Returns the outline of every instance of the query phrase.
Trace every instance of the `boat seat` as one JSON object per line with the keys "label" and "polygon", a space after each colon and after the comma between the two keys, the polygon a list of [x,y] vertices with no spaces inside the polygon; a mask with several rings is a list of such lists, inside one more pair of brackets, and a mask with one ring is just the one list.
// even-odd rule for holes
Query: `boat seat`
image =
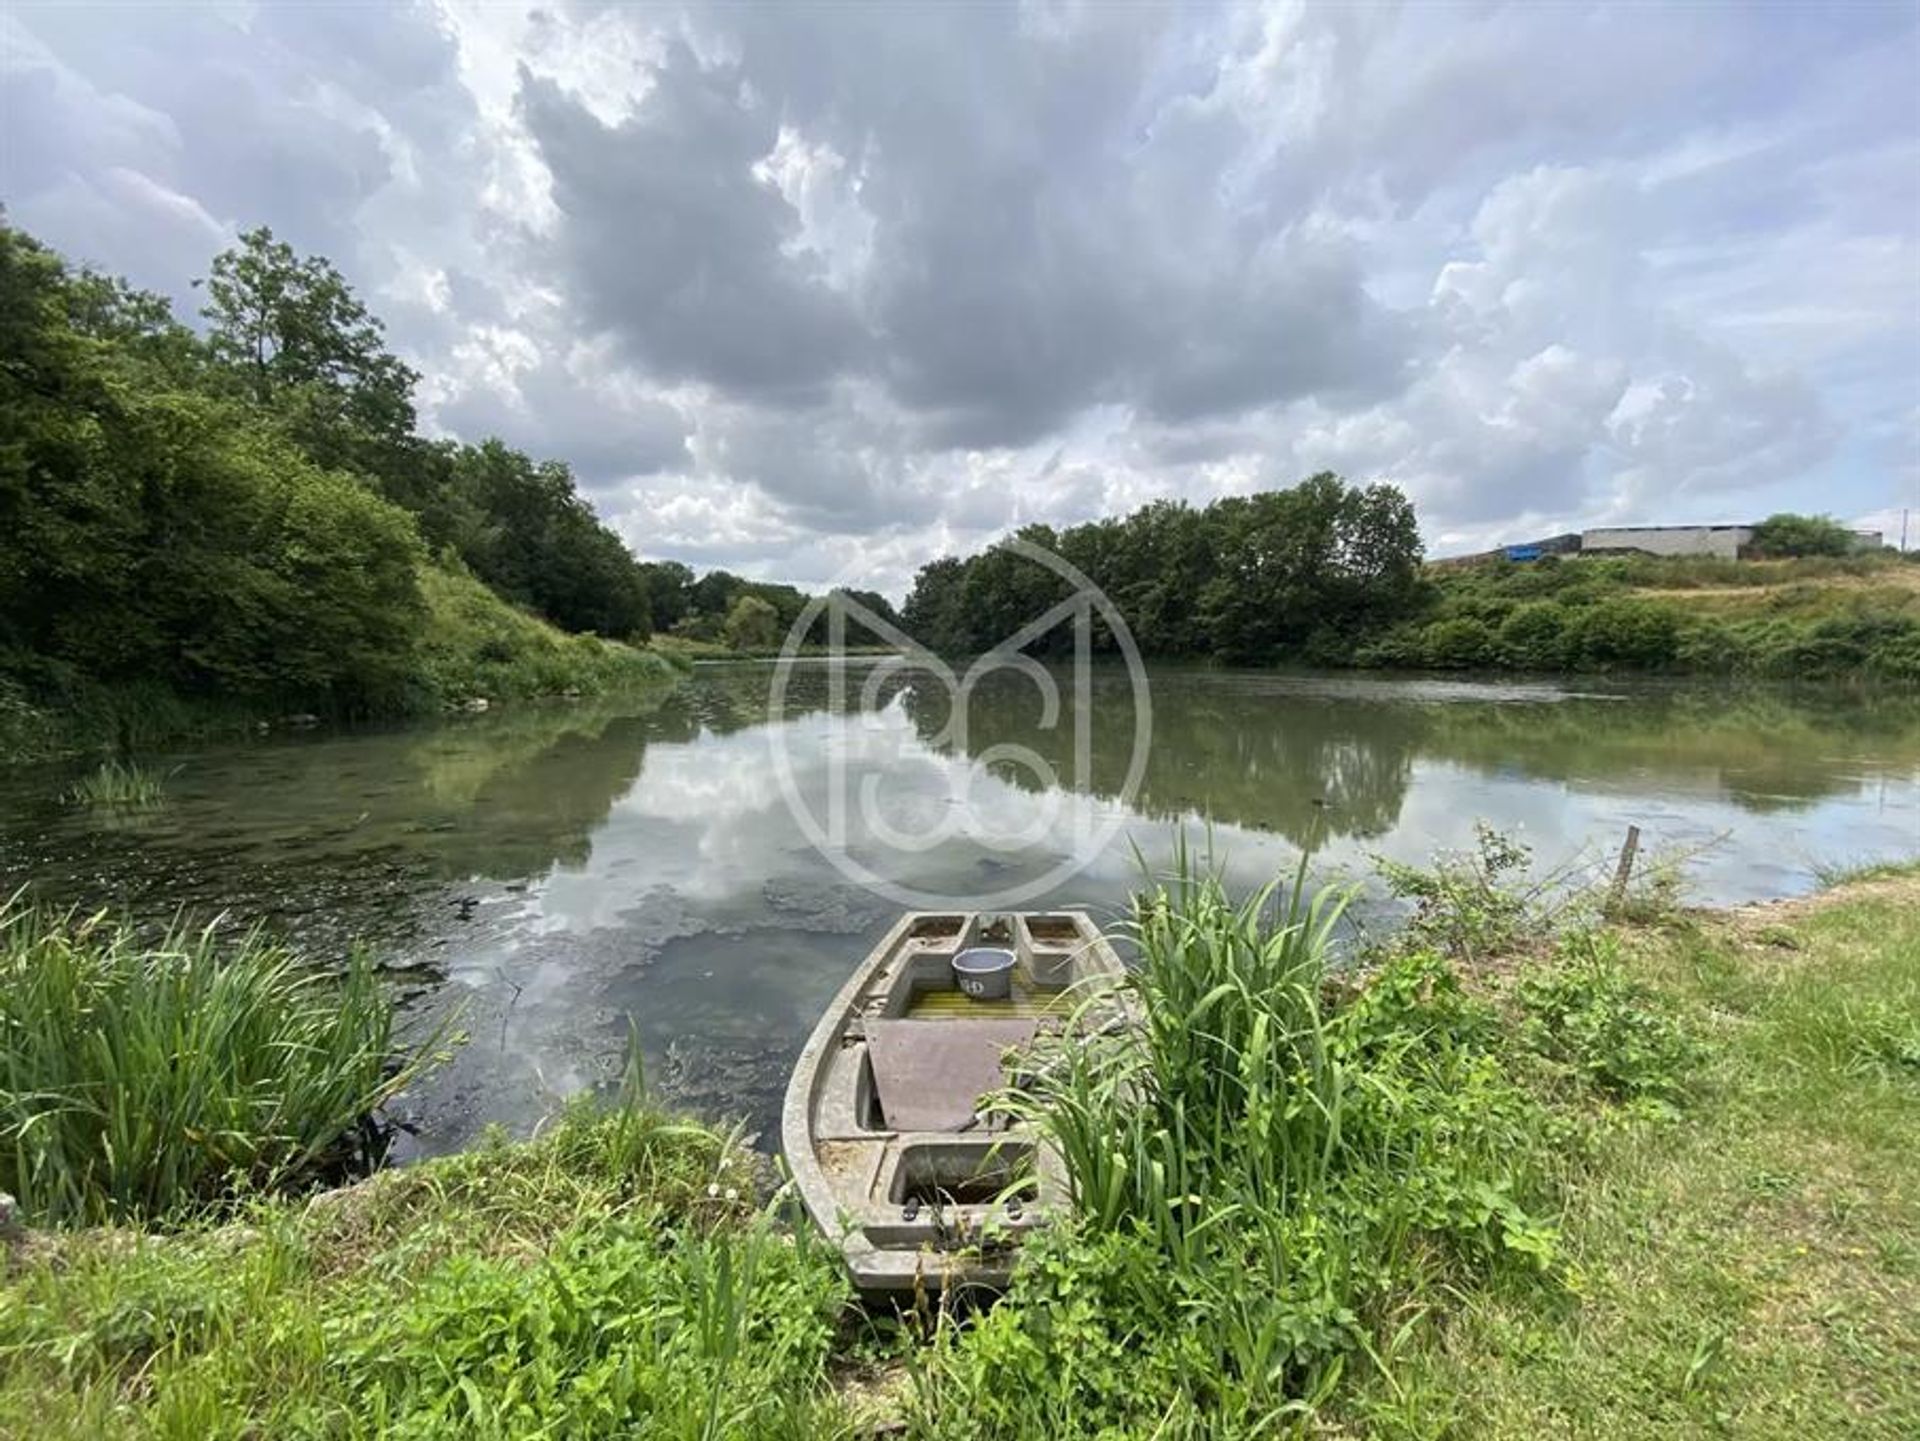
{"label": "boat seat", "polygon": [[869,1020],[865,1028],[869,1060],[883,1120],[888,1128],[897,1131],[957,1131],[972,1120],[981,1097],[1005,1084],[1001,1058],[1006,1051],[1031,1044],[1036,1032],[1035,1020]]}

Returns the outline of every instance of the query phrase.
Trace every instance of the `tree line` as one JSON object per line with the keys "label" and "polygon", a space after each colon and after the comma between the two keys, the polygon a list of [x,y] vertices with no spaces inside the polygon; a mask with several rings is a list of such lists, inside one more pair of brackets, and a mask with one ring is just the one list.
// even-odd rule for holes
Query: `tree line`
{"label": "tree line", "polygon": [[[1325,472],[1292,487],[1195,506],[1182,501],[1157,501],[1125,517],[1104,519],[1058,531],[1041,524],[1016,533],[1070,563],[1096,585],[1120,612],[1142,654],[1165,657],[1208,656],[1247,664],[1298,658],[1333,663],[1348,657],[1361,640],[1417,612],[1425,599],[1422,544],[1413,507],[1403,493],[1388,484],[1355,486]],[[939,559],[920,569],[902,613],[905,626],[922,643],[942,652],[971,653],[991,648],[1070,593],[1069,582],[1003,541],[972,557]],[[1069,644],[1064,626],[1036,644],[1042,650]],[[1095,645],[1110,650],[1116,640],[1096,622]]]}
{"label": "tree line", "polygon": [[[1741,560],[1591,555],[1427,567],[1412,504],[1392,485],[1355,486],[1324,472],[1290,488],[1196,506],[1158,501],[1130,514],[1064,530],[1032,525],[1016,534],[1071,563],[1110,599],[1146,656],[1419,670],[1638,671],[1768,677],[1920,681],[1920,622],[1913,587],[1898,581],[1899,555],[1862,551],[1858,536],[1828,517],[1780,514],[1757,525],[1749,554],[1791,568],[1784,572]],[[1005,539],[972,556],[942,558],[922,567],[902,613],[906,630],[943,654],[974,654],[995,647],[1068,595],[1068,582]],[[1046,654],[1072,644],[1064,622],[1028,648]],[[1690,586],[1712,594],[1713,607],[1675,598]],[[1096,622],[1094,645],[1111,651],[1116,640]]]}
{"label": "tree line", "polygon": [[[726,628],[758,638],[768,610],[781,635],[807,601],[799,590],[641,560],[595,514],[565,463],[536,459],[493,438],[470,444],[422,435],[412,396],[420,377],[388,348],[383,327],[327,259],[302,255],[261,227],[211,261],[198,331],[180,321],[166,299],[66,261],[26,234],[0,220],[0,534],[0,704],[71,693],[77,684],[157,686],[172,694],[353,715],[418,709],[435,597],[454,593],[428,573],[468,574],[499,597],[567,632],[642,643],[658,628],[721,638]],[[531,633],[479,613],[468,595],[459,630],[493,663]],[[547,658],[539,674],[564,678],[567,666]]]}

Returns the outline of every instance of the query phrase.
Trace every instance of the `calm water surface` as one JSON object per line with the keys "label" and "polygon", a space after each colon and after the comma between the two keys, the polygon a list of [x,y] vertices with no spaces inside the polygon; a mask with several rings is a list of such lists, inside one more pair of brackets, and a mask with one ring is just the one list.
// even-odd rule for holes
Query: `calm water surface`
{"label": "calm water surface", "polygon": [[[1135,877],[1132,847],[1162,857],[1176,826],[1211,824],[1214,847],[1236,879],[1262,881],[1313,844],[1324,867],[1360,874],[1373,854],[1415,861],[1470,842],[1477,818],[1522,836],[1544,862],[1600,863],[1632,822],[1659,848],[1701,848],[1688,867],[1701,900],[1731,902],[1808,890],[1819,864],[1920,852],[1920,699],[1727,690],[1323,678],[1179,669],[1152,672],[1153,741],[1137,791],[1123,798],[1132,720],[1125,678],[1103,673],[1093,686],[1087,765],[1074,768],[1071,714],[1046,729],[1030,682],[1006,676],[975,694],[964,744],[945,743],[945,691],[926,676],[892,675],[862,699],[857,666],[838,709],[824,663],[797,673],[778,715],[768,713],[768,667],[710,666],[662,703],[519,708],[423,728],[286,738],[178,753],[164,811],[116,822],[59,803],[70,770],[0,770],[0,878],[85,904],[114,903],[155,921],[182,907],[267,923],[322,956],[365,942],[396,972],[421,1017],[458,1003],[469,1041],[452,1065],[410,1101],[424,1150],[457,1148],[491,1120],[524,1130],[567,1094],[612,1076],[634,1028],[656,1093],[769,1134],[788,1066],[820,1010],[897,911],[829,863],[790,810],[787,789],[821,816],[830,793],[871,796],[871,818],[852,805],[843,850],[895,883],[944,895],[982,894],[1046,874],[1088,828],[1115,832],[1089,867],[1036,900],[1117,911]],[[903,852],[878,827],[924,835],[961,797],[980,828],[1026,839],[1011,851],[959,826],[937,845]],[[1051,786],[1006,748],[1028,746],[1069,782]]]}

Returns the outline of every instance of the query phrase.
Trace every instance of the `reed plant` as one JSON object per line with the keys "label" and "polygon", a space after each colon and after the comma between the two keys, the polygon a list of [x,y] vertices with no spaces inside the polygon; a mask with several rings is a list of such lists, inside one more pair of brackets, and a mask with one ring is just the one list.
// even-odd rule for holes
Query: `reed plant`
{"label": "reed plant", "polygon": [[1074,1051],[1062,1084],[1049,1098],[1042,1117],[1066,1161],[1078,1213],[1097,1226],[1140,1223],[1175,1248],[1204,1218],[1206,1196],[1230,1180],[1236,1203],[1260,1210],[1282,1206],[1324,1184],[1340,1141],[1345,1075],[1331,1046],[1322,1000],[1333,942],[1349,897],[1331,889],[1309,897],[1301,876],[1290,888],[1278,879],[1243,899],[1231,898],[1219,876],[1195,864],[1183,845],[1164,884],[1142,895],[1129,930],[1139,962],[1130,978],[1141,1026]]}
{"label": "reed plant", "polygon": [[396,1040],[393,1006],[369,961],[357,955],[341,973],[319,972],[258,931],[229,940],[214,927],[172,929],[150,941],[110,916],[55,912],[17,897],[0,906],[0,1189],[14,1193],[35,1225],[166,1218],[248,1193],[327,1178],[366,1162],[377,1141],[373,1113],[428,1065],[427,1048],[404,1049]]}

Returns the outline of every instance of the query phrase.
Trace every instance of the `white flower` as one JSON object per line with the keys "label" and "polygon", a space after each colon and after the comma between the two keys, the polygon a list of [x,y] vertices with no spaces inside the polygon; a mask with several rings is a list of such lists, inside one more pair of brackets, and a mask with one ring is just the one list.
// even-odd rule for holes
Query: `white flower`
{"label": "white flower", "polygon": [[719,1194],[719,1188],[717,1183],[710,1183],[707,1189],[707,1195],[709,1199],[717,1198]]}
{"label": "white flower", "polygon": [[725,1192],[726,1199],[730,1202],[737,1201],[739,1193],[735,1187],[728,1187]]}

